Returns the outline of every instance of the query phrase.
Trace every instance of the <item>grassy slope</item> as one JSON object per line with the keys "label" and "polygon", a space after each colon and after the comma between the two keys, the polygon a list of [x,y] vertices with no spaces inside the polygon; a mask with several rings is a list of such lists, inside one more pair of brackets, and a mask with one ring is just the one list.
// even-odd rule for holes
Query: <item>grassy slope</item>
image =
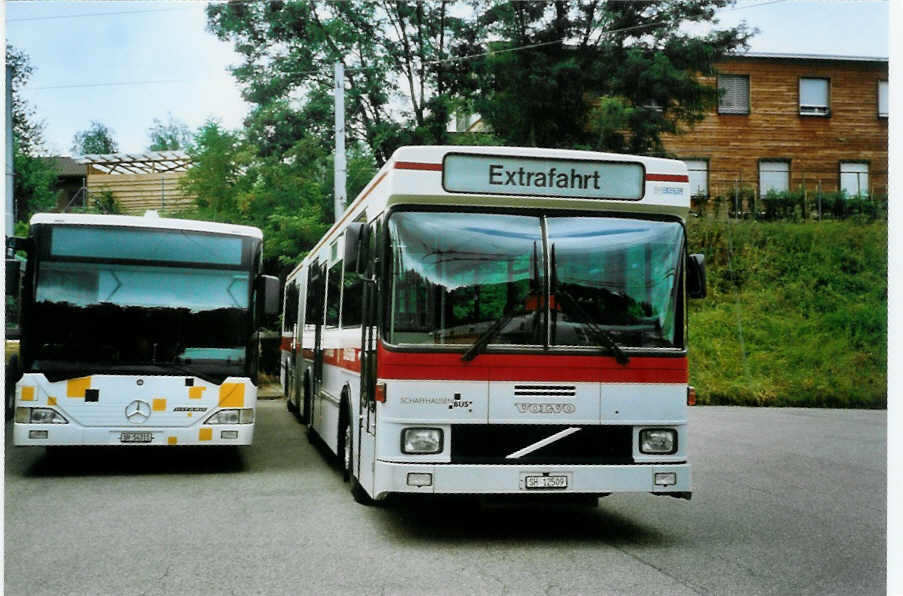
{"label": "grassy slope", "polygon": [[690,380],[697,388],[699,403],[792,406],[855,407],[886,408],[887,223],[824,222],[794,223],[767,223],[694,220],[689,227],[690,251],[706,253],[709,296],[690,305]]}

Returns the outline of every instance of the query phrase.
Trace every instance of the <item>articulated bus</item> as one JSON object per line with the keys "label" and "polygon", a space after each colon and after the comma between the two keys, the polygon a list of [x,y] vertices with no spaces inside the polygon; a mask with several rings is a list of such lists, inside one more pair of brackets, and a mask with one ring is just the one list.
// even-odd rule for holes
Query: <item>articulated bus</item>
{"label": "articulated bus", "polygon": [[[143,217],[77,214],[36,214],[31,218],[29,238],[9,238],[8,247],[27,253],[20,305],[21,342],[14,398],[14,444],[20,446],[129,445],[250,445],[253,437],[257,390],[258,351],[254,337],[258,318],[267,310],[279,311],[279,278],[260,275],[262,233],[256,227],[162,218],[151,212]],[[17,279],[7,283],[16,288]]]}
{"label": "articulated bus", "polygon": [[682,161],[579,151],[527,147],[400,147],[323,238],[287,278],[283,303],[282,379],[290,408],[339,458],[355,499],[365,504],[394,493],[567,495],[592,499],[616,492],[642,492],[691,498],[686,407],[695,395],[688,386],[686,299],[705,295],[704,258],[687,254],[685,222],[691,200],[687,171]]}

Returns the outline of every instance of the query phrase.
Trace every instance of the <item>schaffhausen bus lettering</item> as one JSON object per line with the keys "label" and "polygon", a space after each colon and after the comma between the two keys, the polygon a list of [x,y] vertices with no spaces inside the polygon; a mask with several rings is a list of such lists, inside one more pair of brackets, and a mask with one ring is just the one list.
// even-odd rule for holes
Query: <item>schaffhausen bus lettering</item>
{"label": "schaffhausen bus lettering", "polygon": [[[686,254],[685,219],[689,209],[687,169],[680,161],[588,152],[504,147],[406,147],[399,149],[285,281],[282,372],[289,408],[340,457],[356,500],[366,503],[393,493],[449,493],[597,495],[619,492],[649,492],[689,498],[692,482],[687,453],[686,299],[703,294],[702,257]],[[656,193],[653,187],[663,181],[681,193]]]}

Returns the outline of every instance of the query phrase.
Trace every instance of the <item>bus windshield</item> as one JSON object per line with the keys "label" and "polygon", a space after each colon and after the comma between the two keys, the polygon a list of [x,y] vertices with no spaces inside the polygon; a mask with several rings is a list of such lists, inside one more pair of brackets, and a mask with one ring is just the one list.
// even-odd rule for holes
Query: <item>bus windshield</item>
{"label": "bus windshield", "polygon": [[651,348],[682,348],[681,320],[677,320],[678,284],[685,232],[679,222],[603,216],[569,216],[406,211],[393,213],[388,224],[392,249],[387,338],[392,344],[473,344],[491,334],[490,345],[606,347]]}
{"label": "bus windshield", "polygon": [[61,227],[46,229],[36,273],[32,347],[35,360],[53,369],[53,362],[72,362],[118,365],[219,363],[235,370],[221,372],[238,374],[246,359],[245,339],[249,326],[250,270],[245,243],[251,239],[166,231],[90,227],[72,228]]}

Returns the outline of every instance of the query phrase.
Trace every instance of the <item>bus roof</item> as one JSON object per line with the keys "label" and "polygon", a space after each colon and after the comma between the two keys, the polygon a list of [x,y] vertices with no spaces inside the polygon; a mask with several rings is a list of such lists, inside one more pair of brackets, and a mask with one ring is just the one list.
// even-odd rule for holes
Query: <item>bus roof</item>
{"label": "bus roof", "polygon": [[160,229],[180,230],[245,236],[262,240],[262,231],[256,227],[195,220],[159,217],[152,214],[140,216],[85,214],[49,213],[39,213],[32,216],[29,224],[70,225],[124,227],[134,227]]}

